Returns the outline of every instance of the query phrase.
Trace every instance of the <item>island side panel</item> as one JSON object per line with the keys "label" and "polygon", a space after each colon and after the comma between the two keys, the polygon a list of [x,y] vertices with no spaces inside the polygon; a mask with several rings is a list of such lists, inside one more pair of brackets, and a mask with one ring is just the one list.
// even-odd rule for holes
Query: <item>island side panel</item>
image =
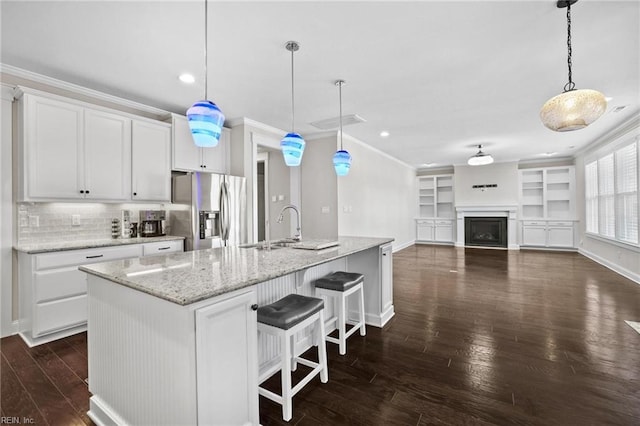
{"label": "island side panel", "polygon": [[89,314],[88,331],[89,388],[93,395],[91,399],[90,417],[100,419],[100,423],[169,425],[188,424],[197,424],[195,329],[193,310],[114,283],[96,276],[88,275]]}

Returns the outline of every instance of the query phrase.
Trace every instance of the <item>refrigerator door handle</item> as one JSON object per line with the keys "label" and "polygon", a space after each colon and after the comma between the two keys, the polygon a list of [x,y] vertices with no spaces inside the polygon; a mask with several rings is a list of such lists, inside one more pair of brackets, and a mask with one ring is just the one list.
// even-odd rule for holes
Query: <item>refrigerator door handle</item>
{"label": "refrigerator door handle", "polygon": [[224,180],[221,185],[220,200],[220,211],[221,233],[221,238],[225,246],[229,237],[229,195],[227,185]]}

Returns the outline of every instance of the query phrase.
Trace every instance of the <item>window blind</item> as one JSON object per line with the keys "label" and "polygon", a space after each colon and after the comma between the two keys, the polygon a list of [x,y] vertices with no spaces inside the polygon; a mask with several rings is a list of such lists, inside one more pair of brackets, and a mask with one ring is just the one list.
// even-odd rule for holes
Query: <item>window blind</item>
{"label": "window blind", "polygon": [[603,157],[598,160],[598,207],[599,205],[598,217],[599,221],[598,226],[600,234],[609,237],[615,237],[615,204],[614,181],[614,155],[612,153]]}
{"label": "window blind", "polygon": [[586,212],[586,232],[598,233],[598,174],[597,161],[593,161],[585,166],[585,190]]}
{"label": "window blind", "polygon": [[635,143],[617,150],[615,154],[616,186],[616,213],[617,235],[620,240],[638,244],[638,163],[637,146]]}

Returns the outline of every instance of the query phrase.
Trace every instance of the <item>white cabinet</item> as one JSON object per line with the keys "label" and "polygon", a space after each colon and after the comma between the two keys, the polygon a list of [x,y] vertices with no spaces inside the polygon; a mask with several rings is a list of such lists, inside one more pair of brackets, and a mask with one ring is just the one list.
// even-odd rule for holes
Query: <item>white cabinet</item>
{"label": "white cabinet", "polygon": [[453,175],[436,175],[434,176],[422,176],[418,177],[418,207],[419,217],[416,221],[416,242],[435,242],[452,243],[454,240],[453,229],[454,207],[454,198]]}
{"label": "white cabinet", "polygon": [[53,198],[66,198],[71,199],[84,197],[79,191],[83,189],[82,172],[84,168],[83,153],[83,108],[53,99],[25,94],[18,100],[19,137],[23,141],[17,145],[22,165],[21,175],[19,181],[19,189],[18,200],[39,200]]}
{"label": "white cabinet", "polygon": [[183,251],[183,240],[167,241],[89,249],[63,251],[38,254],[18,253],[18,268],[20,311],[19,328],[21,336],[31,346],[43,343],[83,331],[86,327],[87,315],[87,294],[86,274],[78,270],[78,266],[93,263],[121,259],[134,258],[151,254]]}
{"label": "white cabinet", "polygon": [[21,88],[16,91],[18,118],[16,150],[18,154],[19,173],[17,201],[89,200],[96,201],[170,201],[171,145],[169,124],[136,116],[35,90]]}
{"label": "white cabinet", "polygon": [[167,241],[148,243],[143,244],[143,256],[146,256],[156,254],[165,254],[175,252],[182,252],[184,243],[183,240],[174,240],[170,241]]}
{"label": "white cabinet", "polygon": [[257,331],[256,295],[253,290],[195,310],[197,383],[197,409],[198,424],[206,425],[221,424],[236,425],[257,424],[259,416],[258,409],[258,368]]}
{"label": "white cabinet", "polygon": [[389,312],[393,313],[393,270],[392,247],[390,243],[379,247],[380,253],[380,275],[381,297],[381,307],[382,317],[389,317]]}
{"label": "white cabinet", "polygon": [[124,201],[130,199],[131,175],[131,120],[126,117],[108,112],[89,109],[85,109],[84,114],[84,184],[79,193],[84,193],[85,198],[101,200],[120,200]]}
{"label": "white cabinet", "polygon": [[230,148],[230,130],[225,128],[224,129],[217,147],[205,148],[197,147],[193,141],[187,118],[183,116],[172,114],[172,151],[173,155],[172,162],[172,169],[183,171],[202,171],[219,173],[224,174],[228,173],[228,159]]}
{"label": "white cabinet", "polygon": [[521,239],[521,246],[568,248],[575,247],[574,238],[575,210],[575,170],[574,166],[550,167],[519,170],[519,198],[522,234]]}
{"label": "white cabinet", "polygon": [[433,220],[418,219],[416,222],[417,230],[417,241],[433,241],[435,238],[435,221]]}
{"label": "white cabinet", "polygon": [[171,198],[171,149],[170,128],[168,124],[142,120],[133,120],[132,125],[132,179],[131,198],[135,201],[153,201],[168,202]]}

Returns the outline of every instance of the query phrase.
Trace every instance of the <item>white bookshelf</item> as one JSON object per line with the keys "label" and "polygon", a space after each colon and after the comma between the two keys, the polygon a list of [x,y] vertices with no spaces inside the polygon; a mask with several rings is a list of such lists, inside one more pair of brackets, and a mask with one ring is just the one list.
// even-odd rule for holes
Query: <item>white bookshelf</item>
{"label": "white bookshelf", "polygon": [[416,241],[421,242],[434,242],[451,243],[454,241],[453,222],[455,216],[454,201],[454,196],[453,175],[450,174],[446,175],[422,176],[417,177],[418,183],[418,217],[416,220]]}

